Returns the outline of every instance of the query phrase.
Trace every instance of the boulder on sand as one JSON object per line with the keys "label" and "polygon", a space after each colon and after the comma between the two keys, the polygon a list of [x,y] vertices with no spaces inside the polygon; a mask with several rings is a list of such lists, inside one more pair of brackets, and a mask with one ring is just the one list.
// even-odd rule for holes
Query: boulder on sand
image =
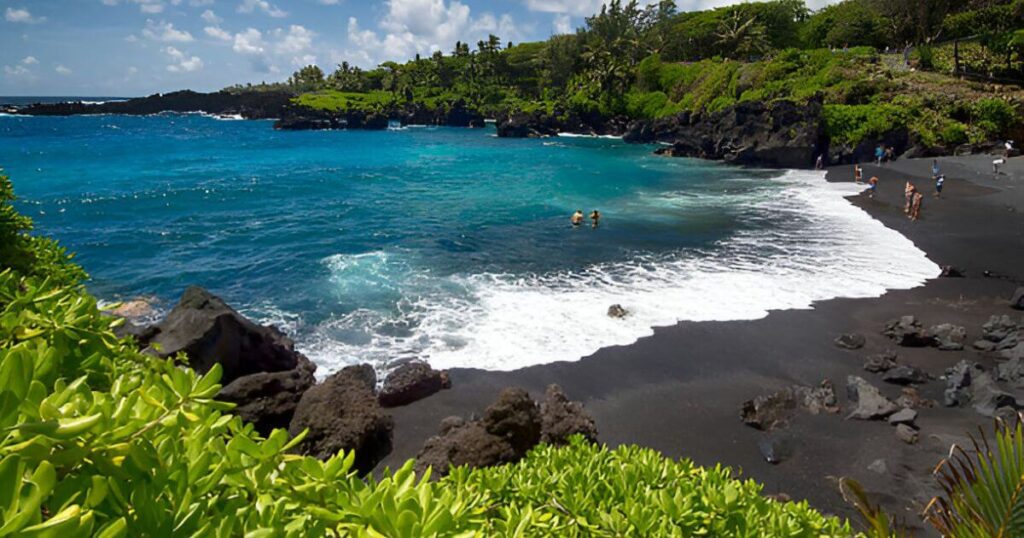
{"label": "boulder on sand", "polygon": [[593,418],[583,407],[579,402],[570,401],[558,385],[552,384],[547,388],[544,402],[541,406],[541,442],[549,444],[560,445],[566,444],[570,435],[579,434],[588,440],[596,443],[598,432]]}
{"label": "boulder on sand", "polygon": [[913,427],[915,426],[915,422],[918,415],[917,411],[908,408],[904,408],[889,416],[888,418],[888,422],[893,425],[899,425],[904,424]]}
{"label": "boulder on sand", "polygon": [[306,391],[298,403],[289,427],[289,433],[294,436],[308,429],[308,434],[297,448],[302,453],[322,459],[327,459],[342,450],[355,452],[355,468],[362,473],[367,473],[392,450],[392,440],[393,420],[379,406],[375,392],[376,374],[371,366],[365,364],[344,368]]}
{"label": "boulder on sand", "polygon": [[757,429],[769,431],[785,425],[797,411],[802,409],[812,414],[817,414],[823,411],[833,413],[839,412],[837,399],[831,381],[826,379],[817,387],[812,387],[797,385],[785,388],[774,393],[759,396],[743,403],[740,416],[744,423]]}
{"label": "boulder on sand", "polygon": [[866,339],[863,335],[855,333],[851,333],[847,334],[843,334],[836,338],[834,342],[837,347],[852,350],[856,350],[862,348],[866,343]]}
{"label": "boulder on sand", "polygon": [[242,376],[263,372],[276,372],[296,369],[300,356],[294,349],[294,344],[288,337],[272,326],[260,326],[243,317],[220,299],[201,288],[193,286],[186,289],[180,301],[164,320],[154,326],[152,336],[142,345],[148,345],[147,351],[166,358],[182,351],[188,356],[190,366],[200,373],[208,372],[217,362],[223,367],[221,382],[225,385]]}
{"label": "boulder on sand", "polygon": [[913,428],[904,424],[900,424],[896,426],[895,433],[897,438],[907,444],[916,444],[919,439],[919,433]]}
{"label": "boulder on sand", "polygon": [[870,356],[864,362],[863,369],[869,372],[874,373],[886,372],[896,366],[898,357],[896,353],[890,350],[883,353]]}
{"label": "boulder on sand", "polygon": [[413,361],[400,366],[387,376],[378,395],[378,399],[382,407],[393,407],[406,405],[429,396],[451,386],[446,372],[435,370],[427,363],[419,361]]}
{"label": "boulder on sand", "polygon": [[481,418],[467,421],[456,417],[450,417],[441,422],[440,434],[427,440],[416,459],[416,470],[421,473],[428,467],[432,468],[434,476],[445,476],[453,466],[485,467],[517,461],[543,439],[556,443],[577,432],[592,440],[596,439],[596,429],[580,404],[568,400],[557,386],[548,387],[547,398],[543,407],[538,406],[524,389],[508,388],[502,391],[495,402],[488,407]]}
{"label": "boulder on sand", "polygon": [[944,351],[954,351],[963,349],[967,334],[965,328],[961,326],[946,323],[930,327],[926,332],[926,336],[932,340],[932,344]]}
{"label": "boulder on sand", "polygon": [[995,416],[997,410],[1004,407],[1021,409],[1015,397],[999,387],[996,382],[988,372],[981,371],[973,374],[970,386],[970,399],[972,407],[980,414],[990,417]]}
{"label": "boulder on sand", "polygon": [[944,405],[948,407],[957,406],[967,402],[968,398],[965,390],[971,385],[973,376],[983,372],[979,365],[970,365],[967,361],[963,360],[952,367],[946,370],[946,378],[947,386],[944,392]]}
{"label": "boulder on sand", "polygon": [[1016,333],[1019,329],[1019,323],[1007,315],[997,316],[993,315],[982,327],[982,333],[985,340],[998,343]]}
{"label": "boulder on sand", "polygon": [[898,410],[896,404],[881,394],[878,389],[859,376],[847,376],[847,396],[857,407],[846,417],[855,419],[868,420],[884,419]]}
{"label": "boulder on sand", "polygon": [[915,367],[908,365],[897,365],[885,372],[883,377],[883,381],[890,383],[902,385],[921,384],[928,382],[928,376],[921,370]]}
{"label": "boulder on sand", "polygon": [[1024,310],[1024,287],[1018,287],[1011,298],[1010,303],[1011,308],[1018,310]]}
{"label": "boulder on sand", "polygon": [[920,322],[912,315],[908,315],[888,322],[885,327],[883,334],[889,337],[895,341],[897,345],[905,347],[926,347],[932,345],[933,339],[927,336]]}

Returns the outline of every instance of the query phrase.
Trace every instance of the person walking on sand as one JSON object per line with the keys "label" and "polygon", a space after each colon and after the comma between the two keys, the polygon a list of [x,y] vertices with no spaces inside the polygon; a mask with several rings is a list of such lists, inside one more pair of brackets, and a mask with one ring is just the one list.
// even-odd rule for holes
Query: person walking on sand
{"label": "person walking on sand", "polygon": [[922,193],[915,191],[912,204],[910,217],[912,221],[917,221],[919,218],[924,196]]}
{"label": "person walking on sand", "polygon": [[937,180],[937,179],[941,174],[940,168],[937,160],[933,160],[932,169],[932,178],[933,180]]}
{"label": "person walking on sand", "polygon": [[907,181],[905,185],[905,198],[904,213],[910,216],[911,207],[913,200],[913,196],[916,190],[916,188],[912,182]]}
{"label": "person walking on sand", "polygon": [[883,157],[885,152],[882,144],[880,144],[876,147],[875,152],[876,164],[881,166]]}
{"label": "person walking on sand", "polygon": [[942,196],[941,195],[945,179],[945,176],[940,174],[935,179],[935,190],[934,197],[938,198]]}
{"label": "person walking on sand", "polygon": [[869,181],[869,198],[873,198],[877,190],[877,186],[879,181],[877,176],[873,176]]}
{"label": "person walking on sand", "polygon": [[858,164],[854,164],[854,179],[856,184],[860,184],[863,182],[862,177],[862,167]]}
{"label": "person walking on sand", "polygon": [[571,224],[575,227],[579,226],[583,221],[584,215],[581,209],[579,209],[571,216]]}
{"label": "person walking on sand", "polygon": [[590,215],[590,219],[592,220],[592,227],[597,229],[601,216],[598,210],[594,209]]}
{"label": "person walking on sand", "polygon": [[815,165],[815,169],[818,170],[822,170],[824,167],[824,162],[823,160],[824,156],[823,154],[819,154],[816,160]]}
{"label": "person walking on sand", "polygon": [[890,147],[885,148],[884,155],[885,161],[887,162],[891,162],[895,160],[894,155],[894,148],[890,146]]}

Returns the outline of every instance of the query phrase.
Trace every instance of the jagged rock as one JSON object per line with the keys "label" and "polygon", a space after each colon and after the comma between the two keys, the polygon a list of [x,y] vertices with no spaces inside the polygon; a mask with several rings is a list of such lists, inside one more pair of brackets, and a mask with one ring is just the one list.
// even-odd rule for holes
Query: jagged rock
{"label": "jagged rock", "polygon": [[295,351],[293,341],[272,326],[260,326],[243,317],[220,299],[201,288],[192,286],[186,289],[180,301],[163,321],[154,326],[154,335],[144,344],[149,346],[147,351],[162,357],[169,357],[183,351],[188,357],[190,367],[203,374],[217,363],[221,364],[223,371],[221,382],[227,384],[241,376],[264,372],[274,372],[292,370],[298,366],[300,354]]}
{"label": "jagged rock", "polygon": [[895,403],[900,407],[914,409],[924,409],[933,407],[938,404],[933,400],[921,397],[919,393],[915,388],[909,387],[903,387],[901,395],[897,399]]}
{"label": "jagged rock", "polygon": [[215,399],[237,405],[231,412],[252,424],[261,435],[267,436],[275,429],[288,428],[297,405],[305,391],[315,384],[314,373],[317,367],[301,354],[299,364],[295,369],[279,372],[263,372],[239,377],[221,389]]}
{"label": "jagged rock", "polygon": [[919,439],[919,433],[913,428],[904,424],[899,424],[895,430],[895,434],[898,439],[908,444],[916,444]]}
{"label": "jagged rock", "polygon": [[501,392],[496,402],[487,408],[482,418],[466,422],[452,416],[443,421],[440,435],[429,438],[416,459],[416,469],[420,472],[431,466],[435,476],[445,476],[452,466],[484,467],[517,461],[544,437],[555,442],[577,432],[591,439],[596,438],[596,430],[578,403],[569,402],[559,388],[552,385],[549,389],[543,412],[522,388],[508,388]]}
{"label": "jagged rock", "polygon": [[869,470],[878,474],[887,474],[888,470],[886,463],[884,459],[876,459],[868,466],[868,470]]}
{"label": "jagged rock", "polygon": [[300,452],[325,460],[343,450],[355,451],[355,468],[362,473],[367,473],[392,450],[393,419],[381,409],[374,391],[376,386],[376,374],[371,366],[364,364],[344,368],[306,391],[300,399],[289,427],[289,433],[294,436],[308,429],[308,435],[297,448]]}
{"label": "jagged rock", "polygon": [[873,420],[886,418],[898,410],[897,405],[881,394],[878,389],[859,376],[847,376],[847,395],[849,400],[855,404],[855,409],[848,415],[847,419]]}
{"label": "jagged rock", "polygon": [[891,350],[884,353],[870,356],[866,360],[863,367],[866,371],[873,373],[887,372],[888,371],[896,366],[897,354]]}
{"label": "jagged rock", "polygon": [[544,402],[541,406],[541,442],[549,444],[559,445],[566,444],[570,436],[579,434],[588,440],[596,443],[598,434],[594,419],[584,408],[581,403],[570,401],[558,385],[552,384],[547,388]]}
{"label": "jagged rock", "polygon": [[1017,310],[1024,310],[1024,287],[1018,287],[1011,298],[1010,303],[1010,307]]}
{"label": "jagged rock", "polygon": [[786,101],[750,101],[737,104],[712,113],[688,112],[648,121],[639,121],[632,123],[624,136],[625,141],[642,143],[665,142],[671,145],[659,149],[658,153],[663,155],[721,160],[735,164],[790,168],[810,168],[817,156],[826,152],[827,140],[822,112],[822,98],[811,98],[805,105]]}
{"label": "jagged rock", "polygon": [[862,348],[866,343],[866,338],[860,334],[853,333],[849,334],[844,334],[835,339],[835,345],[844,349],[855,350]]}
{"label": "jagged rock", "polygon": [[887,323],[883,334],[891,338],[899,345],[905,347],[926,347],[932,344],[933,340],[926,335],[920,322],[913,316],[908,315],[891,321]]}
{"label": "jagged rock", "polygon": [[792,453],[792,443],[789,437],[778,433],[763,436],[758,442],[758,448],[766,462],[776,465],[789,458]]}
{"label": "jagged rock", "polygon": [[976,365],[972,365],[965,361],[961,361],[946,371],[947,386],[944,392],[944,405],[948,407],[957,406],[966,403],[968,399],[965,391],[971,384],[973,376],[982,370]]}
{"label": "jagged rock", "polygon": [[624,318],[628,315],[628,311],[625,308],[618,304],[614,304],[609,307],[606,314],[610,317],[619,319]]}
{"label": "jagged rock", "polygon": [[904,408],[889,416],[888,422],[893,425],[899,425],[904,424],[913,427],[918,415],[917,411],[909,408]]}
{"label": "jagged rock", "polygon": [[883,381],[894,384],[902,385],[921,384],[928,382],[928,375],[921,370],[915,367],[908,365],[898,365],[885,372],[883,377]]}
{"label": "jagged rock", "polygon": [[1005,381],[1017,386],[1024,386],[1024,359],[1017,357],[997,365],[997,379],[1001,381]]}
{"label": "jagged rock", "polygon": [[406,405],[427,397],[445,388],[450,388],[450,383],[446,372],[434,370],[429,364],[418,361],[402,364],[387,376],[378,395],[378,399],[382,407],[393,407]]}
{"label": "jagged rock", "polygon": [[990,352],[994,351],[999,343],[986,340],[978,340],[973,343],[973,346],[976,350],[984,352]]}
{"label": "jagged rock", "polygon": [[1014,347],[1010,349],[1006,349],[1000,352],[1000,356],[1005,359],[1009,360],[1020,359],[1024,359],[1024,342],[1021,342]]}
{"label": "jagged rock", "polygon": [[982,327],[983,339],[993,342],[1000,342],[1012,334],[1016,333],[1019,328],[1019,324],[1006,314],[1001,316],[992,316]]}
{"label": "jagged rock", "polygon": [[994,416],[997,409],[1003,407],[1020,408],[1014,396],[1001,389],[989,373],[983,371],[973,374],[970,389],[970,399],[972,407],[979,413],[985,416]]}
{"label": "jagged rock", "polygon": [[1019,330],[1008,335],[997,343],[995,344],[994,351],[1001,351],[1011,349],[1017,347],[1021,342],[1021,332]]}
{"label": "jagged rock", "polygon": [[283,91],[251,92],[234,92],[224,91],[209,93],[201,93],[185,90],[122,101],[111,101],[95,104],[87,104],[80,102],[45,104],[36,104],[17,110],[19,114],[42,116],[61,116],[87,114],[150,115],[166,112],[188,113],[193,112],[203,112],[216,115],[231,115],[238,114],[247,119],[267,119],[280,117],[281,111],[290,105],[293,95]]}
{"label": "jagged rock", "polygon": [[824,380],[819,387],[791,386],[771,394],[759,396],[743,403],[740,416],[744,423],[757,429],[769,431],[786,424],[789,420],[798,410],[803,409],[813,414],[817,414],[823,411],[833,413],[838,412],[839,408],[832,383],[828,380]]}
{"label": "jagged rock", "polygon": [[940,277],[949,278],[965,278],[965,272],[957,267],[946,265],[947,266],[942,266],[941,270]]}
{"label": "jagged rock", "polygon": [[934,326],[928,329],[926,333],[926,337],[931,339],[934,345],[941,350],[950,350],[948,351],[963,350],[966,339],[966,328],[947,323]]}

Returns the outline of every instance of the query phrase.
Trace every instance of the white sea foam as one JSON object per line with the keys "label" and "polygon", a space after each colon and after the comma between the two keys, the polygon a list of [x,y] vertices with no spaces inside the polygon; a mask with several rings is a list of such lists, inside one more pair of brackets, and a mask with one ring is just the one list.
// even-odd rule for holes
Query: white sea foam
{"label": "white sea foam", "polygon": [[557,134],[558,137],[571,138],[586,138],[605,139],[620,140],[624,137],[617,135],[597,135],[593,134],[571,133],[562,132]]}
{"label": "white sea foam", "polygon": [[[743,320],[762,318],[772,310],[811,308],[814,302],[840,297],[877,297],[892,289],[908,289],[938,275],[940,269],[907,239],[843,198],[857,192],[857,185],[826,183],[821,173],[792,171],[771,181],[771,189],[755,189],[729,202],[740,204],[748,219],[770,218],[775,226],[751,226],[708,249],[656,256],[639,256],[630,262],[596,265],[582,272],[525,276],[476,274],[441,277],[416,269],[404,253],[388,252],[333,256],[324,261],[337,287],[355,286],[401,297],[394,312],[359,310],[317,325],[298,345],[321,366],[321,376],[353,362],[372,362],[385,371],[389,362],[408,357],[424,358],[439,368],[464,367],[505,370],[558,361],[575,361],[604,347],[628,344],[652,333],[652,327],[672,325],[680,321]],[[605,312],[611,304],[620,304],[630,312],[625,319],[611,319]],[[700,198],[678,192],[683,204],[700,204]],[[660,193],[649,200],[656,207],[673,194]]]}

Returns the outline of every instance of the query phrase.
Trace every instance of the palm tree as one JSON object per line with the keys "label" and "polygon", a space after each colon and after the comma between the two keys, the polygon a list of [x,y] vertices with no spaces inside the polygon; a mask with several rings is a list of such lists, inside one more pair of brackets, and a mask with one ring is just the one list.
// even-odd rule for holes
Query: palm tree
{"label": "palm tree", "polygon": [[716,43],[723,56],[741,59],[760,54],[769,49],[770,45],[764,25],[760,24],[755,17],[745,18],[739,10],[735,10],[730,17],[723,20],[715,33]]}

